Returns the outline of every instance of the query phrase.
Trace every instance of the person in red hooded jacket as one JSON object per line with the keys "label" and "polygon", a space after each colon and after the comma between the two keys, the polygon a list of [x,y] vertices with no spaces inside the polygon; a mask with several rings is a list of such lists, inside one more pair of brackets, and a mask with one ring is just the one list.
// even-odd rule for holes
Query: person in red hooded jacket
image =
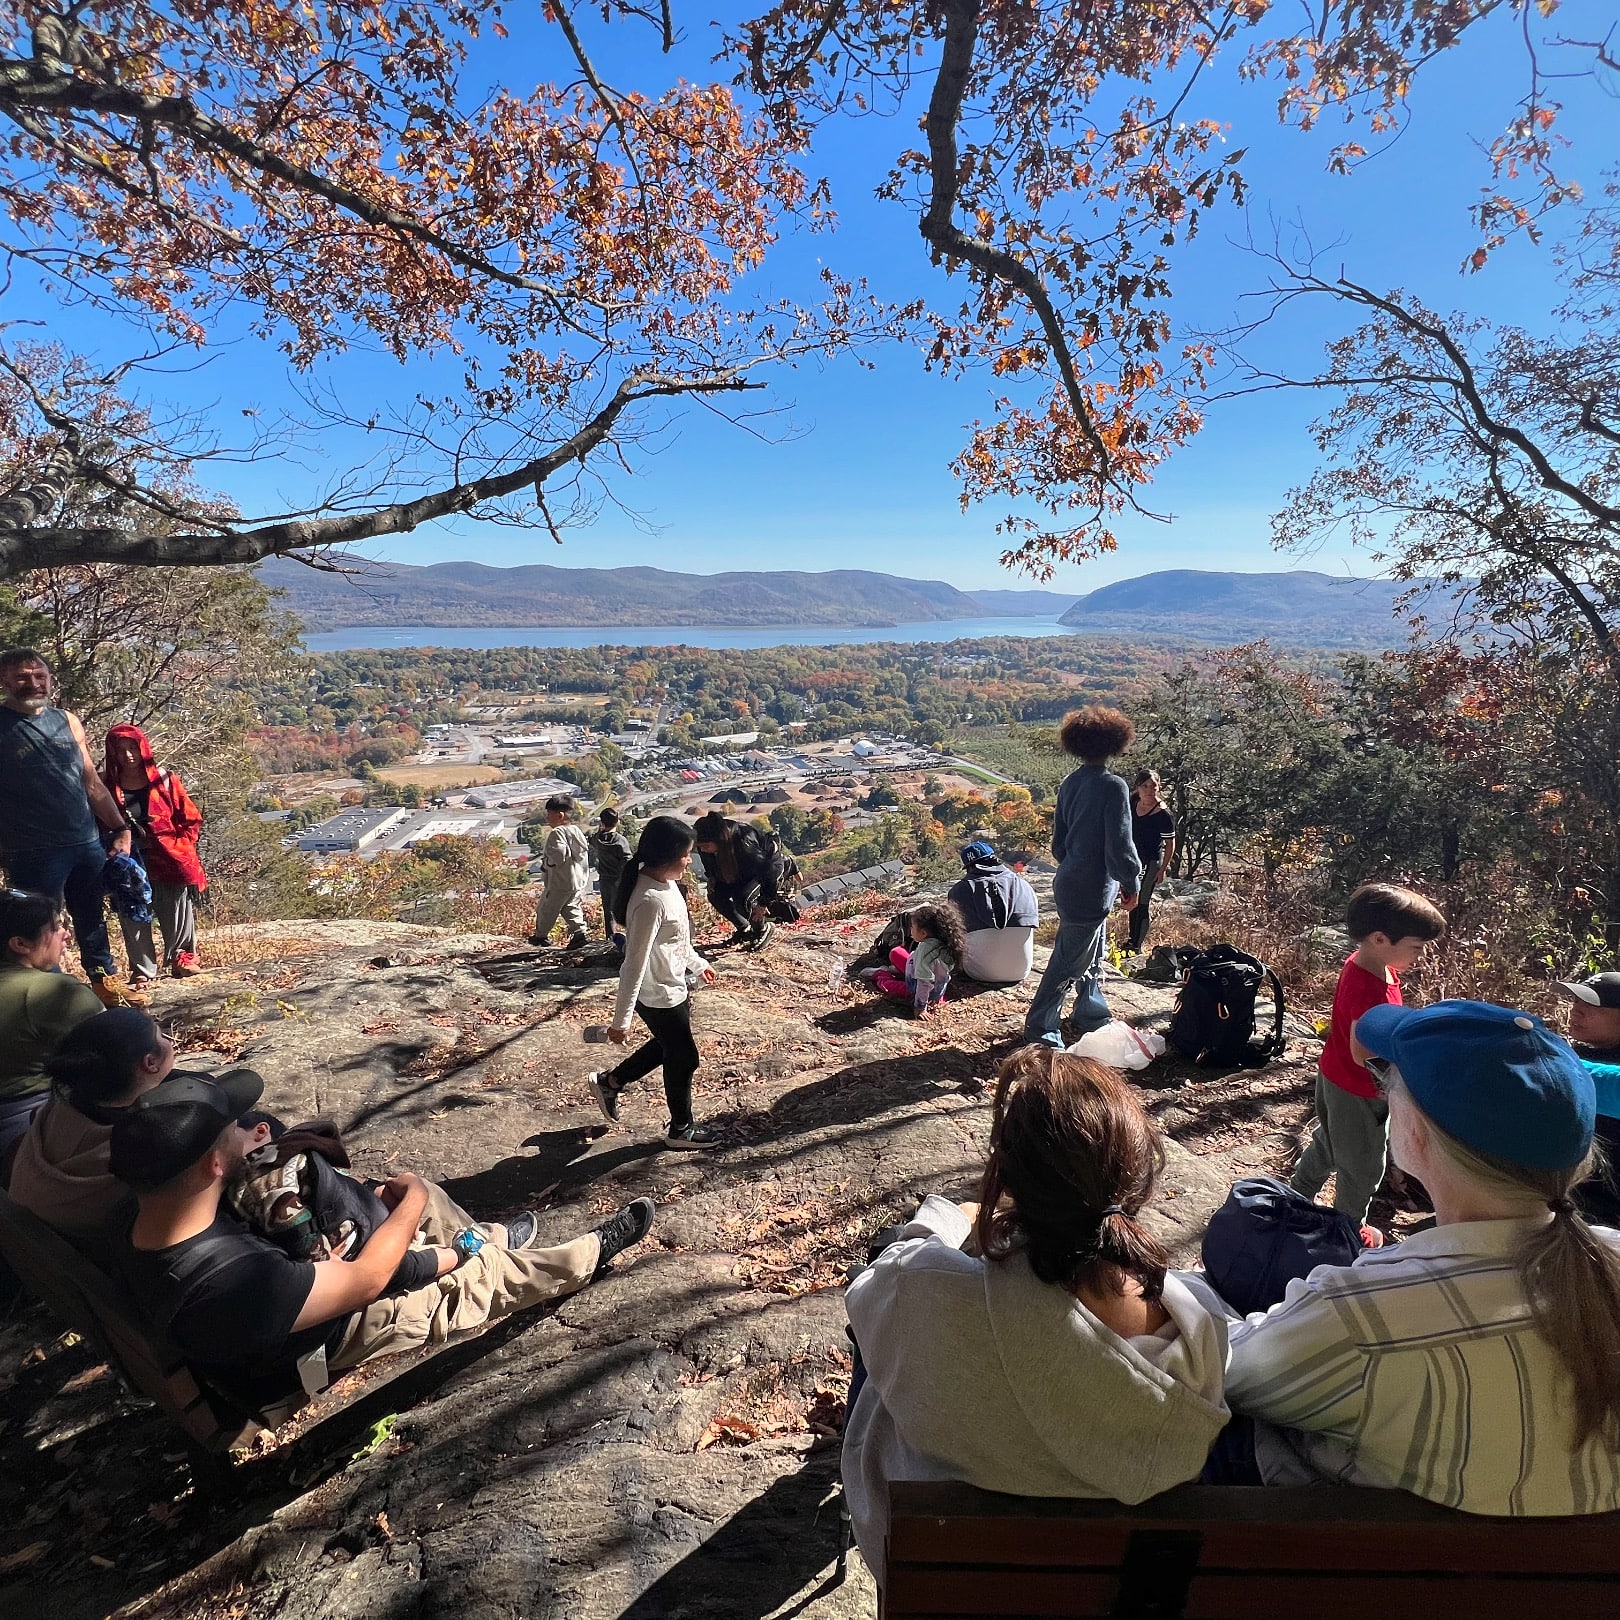
{"label": "person in red hooded jacket", "polygon": [[102,777],[134,831],[134,850],[145,865],[152,889],[154,921],[143,922],[120,918],[133,980],[150,982],[160,974],[154,946],[154,922],[163,936],[164,963],[177,978],[200,972],[196,942],[196,902],[208,882],[196,848],[204,818],[175,772],[158,767],[146,734],[132,723],[113,726],[106,736],[106,767]]}

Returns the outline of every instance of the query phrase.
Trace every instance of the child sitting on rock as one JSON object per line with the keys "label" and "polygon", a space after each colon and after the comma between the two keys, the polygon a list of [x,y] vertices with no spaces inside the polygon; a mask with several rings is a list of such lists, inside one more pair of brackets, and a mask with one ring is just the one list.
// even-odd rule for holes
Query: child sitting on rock
{"label": "child sitting on rock", "polygon": [[897,945],[890,952],[890,969],[877,969],[873,982],[888,995],[912,999],[915,1015],[921,1017],[944,1000],[950,978],[960,965],[966,931],[961,915],[955,906],[947,902],[913,909],[907,916],[908,931],[914,947],[909,951]]}

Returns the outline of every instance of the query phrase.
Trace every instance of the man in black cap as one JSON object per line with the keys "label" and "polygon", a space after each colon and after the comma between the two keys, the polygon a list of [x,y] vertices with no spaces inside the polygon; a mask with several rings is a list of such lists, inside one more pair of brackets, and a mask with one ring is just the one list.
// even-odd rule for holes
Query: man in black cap
{"label": "man in black cap", "polygon": [[[1558,982],[1555,988],[1569,999],[1568,1036],[1578,1055],[1590,1063],[1620,1065],[1620,972],[1602,972],[1575,982]],[[1620,1158],[1620,1120],[1604,1109],[1605,1089],[1600,1086],[1595,1135],[1605,1144],[1610,1166],[1607,1174],[1596,1176],[1581,1188],[1577,1197],[1587,1218],[1608,1225],[1620,1225],[1620,1188],[1615,1185]]]}
{"label": "man in black cap", "polygon": [[299,1261],[242,1226],[221,1206],[224,1187],[253,1141],[238,1122],[257,1102],[263,1083],[249,1070],[219,1076],[178,1072],[136,1100],[113,1125],[110,1170],[135,1191],[138,1207],[121,1267],[150,1315],[165,1327],[186,1360],[250,1410],[278,1405],[300,1389],[316,1394],[333,1374],[378,1356],[441,1344],[513,1312],[580,1289],[615,1255],[647,1234],[655,1211],[651,1200],[639,1199],[593,1230],[557,1248],[534,1247],[535,1217],[523,1214],[510,1225],[478,1225],[439,1188],[408,1172],[392,1177],[378,1192],[390,1212],[353,1260]]}

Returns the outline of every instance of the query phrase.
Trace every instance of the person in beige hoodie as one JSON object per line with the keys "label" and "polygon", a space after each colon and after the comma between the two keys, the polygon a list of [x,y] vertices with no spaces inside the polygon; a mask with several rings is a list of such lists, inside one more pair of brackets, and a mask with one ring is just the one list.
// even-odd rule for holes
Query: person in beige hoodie
{"label": "person in beige hoodie", "polygon": [[174,1045],[146,1012],[132,1008],[105,1009],[71,1029],[45,1063],[53,1088],[51,1099],[34,1117],[12,1163],[8,1193],[13,1200],[67,1236],[94,1258],[105,1260],[134,1211],[133,1197],[108,1168],[108,1145],[116,1112],[161,1082],[174,1066]]}
{"label": "person in beige hoodie", "polygon": [[1008,1494],[1140,1501],[1197,1476],[1230,1414],[1222,1393],[1228,1332],[1221,1303],[1199,1276],[1168,1272],[1166,1252],[1140,1221],[1164,1158],[1159,1133],[1126,1080],[1100,1065],[1038,1043],[1020,1049],[1002,1065],[994,1105],[989,1159],[975,1210],[931,1196],[896,1240],[848,1287],[847,1308],[865,1375],[844,1430],[843,1479],[856,1537],[868,1565],[881,1580],[891,1480],[958,1480]]}
{"label": "person in beige hoodie", "polygon": [[557,794],[545,802],[548,829],[542,852],[543,886],[530,943],[545,947],[559,918],[568,930],[567,948],[580,949],[589,943],[583,899],[589,884],[589,843],[582,829],[574,822],[575,804],[571,797]]}

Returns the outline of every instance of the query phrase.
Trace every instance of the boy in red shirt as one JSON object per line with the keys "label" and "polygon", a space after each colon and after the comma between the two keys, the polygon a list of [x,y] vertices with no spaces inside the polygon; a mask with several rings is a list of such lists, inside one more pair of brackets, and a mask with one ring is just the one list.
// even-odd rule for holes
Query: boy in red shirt
{"label": "boy in red shirt", "polygon": [[1351,1033],[1356,1020],[1375,1005],[1402,1004],[1400,973],[1414,966],[1429,943],[1445,934],[1445,918],[1433,904],[1411,890],[1384,883],[1368,883],[1355,890],[1348,904],[1345,923],[1357,948],[1343,965],[1335,993],[1329,1031],[1320,1059],[1315,1089],[1316,1132],[1297,1164],[1290,1185],[1314,1200],[1331,1173],[1337,1176],[1334,1208],[1362,1223],[1385,1171],[1388,1136],[1388,1108],[1354,1044]]}

